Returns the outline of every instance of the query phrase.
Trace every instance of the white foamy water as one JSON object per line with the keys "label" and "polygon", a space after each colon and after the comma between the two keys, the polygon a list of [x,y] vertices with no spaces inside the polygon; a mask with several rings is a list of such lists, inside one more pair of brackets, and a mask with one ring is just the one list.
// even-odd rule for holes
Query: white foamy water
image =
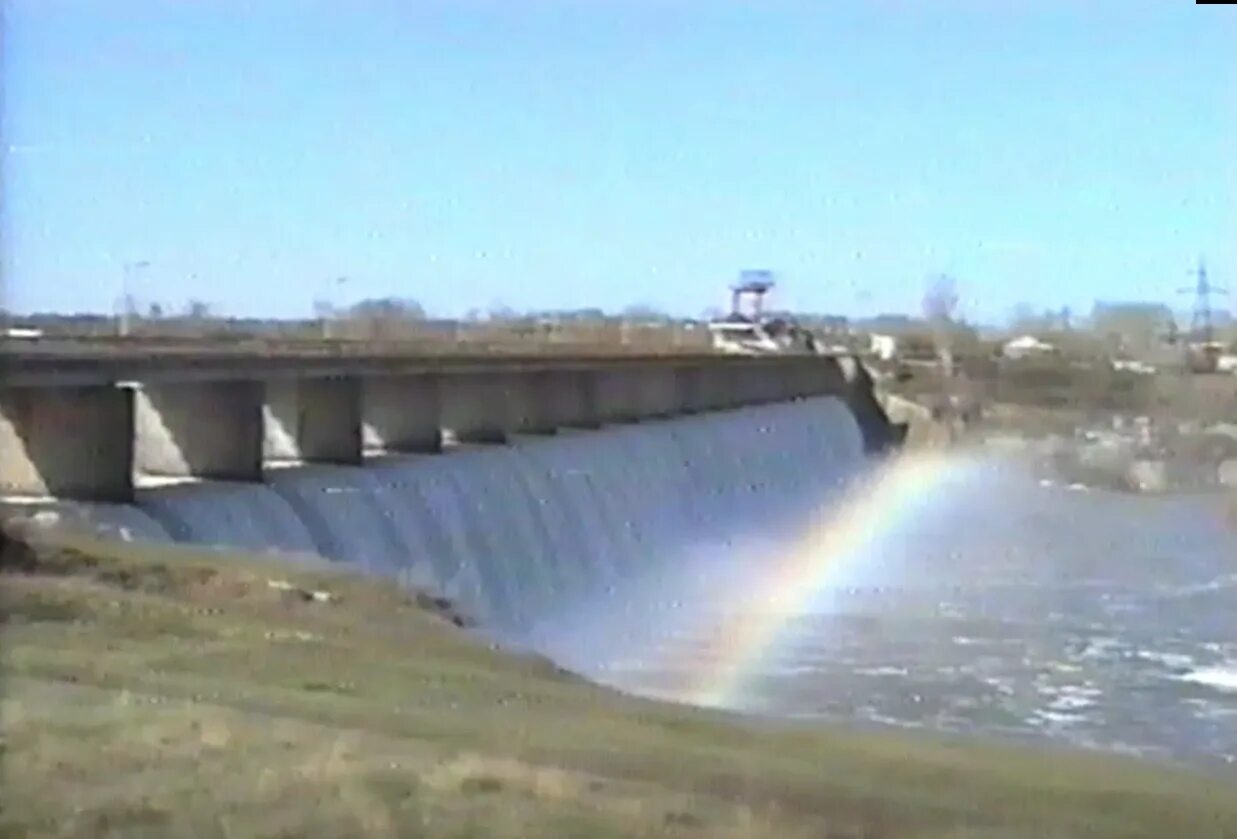
{"label": "white foamy water", "polygon": [[904,677],[909,675],[909,671],[904,667],[882,666],[881,667],[861,668],[857,668],[854,672],[859,675],[870,676],[900,676]]}
{"label": "white foamy water", "polygon": [[1232,692],[1237,692],[1237,665],[1202,668],[1178,677],[1183,681],[1204,685],[1221,691]]}
{"label": "white foamy water", "polygon": [[1054,711],[1077,711],[1094,707],[1098,704],[1096,700],[1104,692],[1098,688],[1087,685],[1066,685],[1049,692],[1055,694],[1054,698],[1048,703],[1048,708]]}
{"label": "white foamy water", "polygon": [[1138,650],[1137,655],[1144,660],[1160,664],[1168,668],[1187,669],[1195,666],[1196,662],[1194,656],[1185,654],[1160,652],[1152,650]]}

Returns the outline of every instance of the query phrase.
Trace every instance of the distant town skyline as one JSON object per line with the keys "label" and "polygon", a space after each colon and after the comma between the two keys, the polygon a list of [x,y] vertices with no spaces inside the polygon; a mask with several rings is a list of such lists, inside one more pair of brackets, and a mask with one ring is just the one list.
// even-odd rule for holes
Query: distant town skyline
{"label": "distant town skyline", "polygon": [[1237,13],[1231,8],[1133,0],[985,4],[956,0],[927,4],[615,0],[609,4],[430,0],[408,5],[278,1],[195,4],[13,0],[5,5],[3,303],[9,309],[114,312],[126,288],[140,303],[177,307],[195,298],[228,315],[306,317],[315,304],[391,296],[416,298],[431,314],[455,318],[473,309],[618,309],[638,303],[685,316],[728,305],[728,285],[747,267],[776,272],[775,307],[835,314],[918,313],[928,276],[956,276],[964,315],[974,322],[1002,324],[1018,304],[1086,312],[1096,300],[1154,300],[1188,313],[1189,271],[1204,256],[1215,281],[1237,289],[1237,161],[1231,151],[1237,118]]}

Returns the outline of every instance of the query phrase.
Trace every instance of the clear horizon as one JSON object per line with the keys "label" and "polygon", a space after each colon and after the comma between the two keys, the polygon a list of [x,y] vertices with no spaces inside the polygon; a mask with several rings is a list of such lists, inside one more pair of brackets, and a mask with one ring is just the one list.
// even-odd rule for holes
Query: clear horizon
{"label": "clear horizon", "polygon": [[[947,272],[958,279],[964,316],[975,322],[1003,324],[1018,304],[1087,314],[1096,300],[1146,300],[1188,312],[1190,272],[1201,255],[1215,283],[1237,290],[1237,158],[1237,14],[1231,8],[1159,2],[1013,2],[994,7],[968,0],[932,4],[771,2],[756,10],[737,3],[552,0],[342,4],[272,0],[261,5],[11,0],[5,8],[3,304],[13,311],[115,312],[125,262],[149,261],[130,289],[138,301],[179,309],[195,298],[231,316],[306,317],[315,299],[414,298],[441,318],[503,305],[519,310],[651,307],[686,316],[727,304],[727,287],[744,267],[777,271],[776,308],[847,315],[917,314],[928,276]],[[1230,295],[1213,303],[1230,312]]]}

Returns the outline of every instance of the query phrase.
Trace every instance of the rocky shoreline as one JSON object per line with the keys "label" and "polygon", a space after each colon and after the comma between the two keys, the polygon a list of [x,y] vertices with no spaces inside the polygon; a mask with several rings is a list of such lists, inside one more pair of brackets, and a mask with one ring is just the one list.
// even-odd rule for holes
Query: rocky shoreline
{"label": "rocky shoreline", "polygon": [[1176,493],[1233,493],[1237,499],[1237,423],[1210,423],[1174,417],[1167,418],[1115,412],[1096,413],[1068,407],[1053,408],[998,404],[989,405],[967,417],[930,408],[919,401],[894,394],[884,394],[881,400],[891,422],[907,424],[906,447],[911,450],[974,444],[1022,451],[1032,457],[1042,478],[1056,483],[1143,494]]}
{"label": "rocky shoreline", "polygon": [[1031,453],[1042,478],[1056,483],[1143,494],[1188,493],[1237,493],[1237,425],[1225,424],[1204,425],[1194,422],[1157,422],[1145,416],[1116,415],[1080,421],[1071,429],[1050,430],[984,426],[968,429],[967,436],[987,442],[998,440]]}

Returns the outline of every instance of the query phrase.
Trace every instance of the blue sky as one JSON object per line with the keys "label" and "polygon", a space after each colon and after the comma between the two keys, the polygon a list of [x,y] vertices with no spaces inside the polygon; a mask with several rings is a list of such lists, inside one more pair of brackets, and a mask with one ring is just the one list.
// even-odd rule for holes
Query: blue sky
{"label": "blue sky", "polygon": [[971,318],[1002,320],[1018,302],[1088,311],[1095,298],[1144,298],[1189,304],[1174,292],[1201,253],[1215,278],[1237,289],[1237,12],[1178,0],[854,2],[725,2],[721,0],[453,0],[449,2],[165,2],[8,0],[4,75],[4,259],[6,304],[15,309],[112,311],[126,260],[149,260],[133,293],[176,307],[195,297],[231,314],[305,315],[317,297],[413,296],[441,316],[502,304],[520,308],[651,305],[690,315],[726,301],[725,287],[743,267],[778,271],[780,306],[829,312],[917,311],[929,274],[952,273]]}

